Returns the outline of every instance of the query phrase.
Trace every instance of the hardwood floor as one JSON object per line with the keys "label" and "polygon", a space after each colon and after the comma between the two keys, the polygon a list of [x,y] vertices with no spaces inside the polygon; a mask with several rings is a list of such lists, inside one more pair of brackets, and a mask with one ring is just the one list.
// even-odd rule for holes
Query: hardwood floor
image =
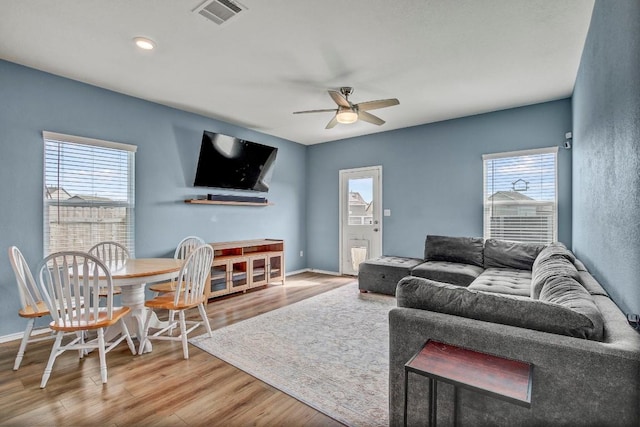
{"label": "hardwood floor", "polygon": [[[153,352],[134,357],[124,343],[107,354],[108,384],[101,385],[97,351],[80,361],[75,351],[66,352],[58,357],[46,388],[40,389],[39,384],[53,341],[29,344],[19,371],[12,370],[19,341],[0,344],[0,425],[33,426],[47,425],[156,426],[206,425],[211,426],[341,426],[338,422],[236,368],[193,346],[189,346],[189,360],[183,360],[180,342],[153,341]],[[217,329],[324,292],[354,281],[354,277],[340,277],[311,273],[304,273],[286,278],[286,286],[273,285],[242,294],[209,301],[207,311],[212,329]],[[206,333],[201,325],[190,337]],[[198,318],[197,309],[189,312],[190,318]]]}

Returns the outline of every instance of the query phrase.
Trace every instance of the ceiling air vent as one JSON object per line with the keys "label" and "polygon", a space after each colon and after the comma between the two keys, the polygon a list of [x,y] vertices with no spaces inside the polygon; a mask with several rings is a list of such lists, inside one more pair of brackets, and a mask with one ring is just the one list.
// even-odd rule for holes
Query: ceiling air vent
{"label": "ceiling air vent", "polygon": [[219,25],[224,23],[242,11],[247,9],[246,7],[236,2],[228,0],[207,0],[193,11],[195,12]]}

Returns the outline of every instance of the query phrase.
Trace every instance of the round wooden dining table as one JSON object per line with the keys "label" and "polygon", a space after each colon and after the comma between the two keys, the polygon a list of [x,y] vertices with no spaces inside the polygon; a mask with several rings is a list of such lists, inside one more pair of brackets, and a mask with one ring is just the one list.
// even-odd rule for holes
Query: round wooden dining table
{"label": "round wooden dining table", "polygon": [[[136,321],[128,321],[127,325],[131,333],[135,333],[139,340],[142,334],[147,315],[155,316],[151,319],[150,327],[157,327],[162,326],[154,312],[145,308],[145,284],[150,283],[169,280],[177,277],[185,260],[170,258],[129,258],[125,264],[111,267],[111,272],[113,285],[121,288],[121,304],[131,308],[130,318]],[[152,349],[151,345],[148,341],[143,352],[148,352]]]}

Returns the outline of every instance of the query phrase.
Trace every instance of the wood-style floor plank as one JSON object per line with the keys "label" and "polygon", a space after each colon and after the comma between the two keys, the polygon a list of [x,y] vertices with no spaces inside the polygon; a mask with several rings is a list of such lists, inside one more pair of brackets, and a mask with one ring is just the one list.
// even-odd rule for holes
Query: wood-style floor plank
{"label": "wood-style floor plank", "polygon": [[[12,369],[19,341],[0,344],[0,425],[31,426],[40,425],[55,426],[83,425],[118,426],[189,426],[198,425],[221,426],[341,426],[338,422],[194,346],[189,346],[189,360],[183,360],[180,342],[153,341],[153,352],[134,357],[124,343],[107,354],[108,384],[101,384],[97,351],[80,360],[74,350],[58,356],[46,389],[39,389],[41,378],[53,341],[38,342],[28,346],[20,369],[14,373]],[[271,285],[242,294],[211,300],[206,309],[212,329],[217,329],[296,302],[344,285],[353,281],[354,277],[341,277],[310,273],[287,277],[286,286]],[[201,325],[190,337],[206,333]],[[197,321],[197,310],[191,310],[188,317]]]}

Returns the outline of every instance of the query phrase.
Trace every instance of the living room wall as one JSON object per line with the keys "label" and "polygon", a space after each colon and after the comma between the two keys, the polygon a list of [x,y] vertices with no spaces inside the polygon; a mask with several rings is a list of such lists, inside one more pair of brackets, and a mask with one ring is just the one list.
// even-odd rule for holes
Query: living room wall
{"label": "living room wall", "polygon": [[[0,61],[0,194],[0,280],[0,337],[23,330],[26,323],[18,317],[19,300],[15,282],[6,251],[10,245],[19,246],[33,270],[43,255],[43,145],[42,130],[138,145],[136,164],[136,257],[172,256],[176,245],[184,236],[195,234],[211,242],[269,237],[285,239],[286,245],[286,268],[289,272],[306,268],[306,259],[299,257],[299,251],[306,250],[306,163],[305,146],[229,124],[63,78],[5,61]],[[279,148],[271,189],[267,196],[275,205],[267,207],[196,205],[185,204],[183,200],[218,190],[192,187],[201,141],[204,129],[232,135]]]}
{"label": "living room wall", "polygon": [[[310,146],[308,150],[307,202],[308,246],[308,266],[315,269],[335,272],[339,270],[339,211],[338,206],[339,170],[382,164],[383,190],[383,209],[391,209],[391,217],[383,217],[383,254],[419,257],[423,254],[425,235],[432,234],[463,236],[483,236],[483,208],[482,197],[483,169],[482,154],[555,146],[562,146],[565,133],[571,130],[571,103],[570,98],[556,101],[349,139]],[[559,240],[571,246],[571,151],[560,148],[558,155],[558,198]]]}
{"label": "living room wall", "polygon": [[573,166],[574,183],[573,196],[573,249],[603,285],[620,308],[627,313],[640,313],[640,77],[640,2],[635,0],[607,1],[597,0],[595,5],[574,91],[573,104],[574,141]]}

